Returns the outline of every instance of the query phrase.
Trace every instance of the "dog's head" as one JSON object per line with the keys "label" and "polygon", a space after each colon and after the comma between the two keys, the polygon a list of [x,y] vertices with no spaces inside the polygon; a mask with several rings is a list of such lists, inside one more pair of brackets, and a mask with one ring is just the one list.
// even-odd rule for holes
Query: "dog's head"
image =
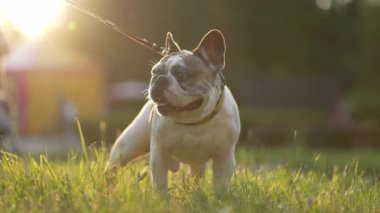
{"label": "dog's head", "polygon": [[198,45],[193,51],[181,50],[179,46],[175,41],[170,33],[167,34],[166,43],[166,48],[168,52],[158,63],[153,66],[149,90],[149,97],[156,105],[157,112],[164,116],[168,116],[178,121],[192,121],[203,117],[213,110],[222,90],[223,84],[223,80],[220,73],[224,67],[225,61],[225,41],[221,32],[217,30],[211,30],[203,37]]}

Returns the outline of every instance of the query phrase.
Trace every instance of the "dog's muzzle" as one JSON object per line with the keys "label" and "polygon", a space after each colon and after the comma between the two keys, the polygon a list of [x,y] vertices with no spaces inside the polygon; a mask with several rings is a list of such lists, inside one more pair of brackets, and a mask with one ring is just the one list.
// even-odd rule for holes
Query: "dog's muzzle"
{"label": "dog's muzzle", "polygon": [[165,99],[164,97],[164,93],[170,84],[169,80],[167,77],[163,76],[158,76],[152,84],[150,91],[149,90],[150,94],[149,94],[152,100],[156,103],[161,102]]}
{"label": "dog's muzzle", "polygon": [[163,115],[168,115],[172,113],[179,113],[181,112],[194,110],[198,108],[202,105],[203,101],[202,98],[197,99],[193,101],[185,106],[176,106],[172,104],[165,98],[164,94],[170,83],[169,79],[165,76],[158,76],[156,80],[154,81],[152,89],[150,91],[150,96],[154,103],[156,104],[158,112]]}

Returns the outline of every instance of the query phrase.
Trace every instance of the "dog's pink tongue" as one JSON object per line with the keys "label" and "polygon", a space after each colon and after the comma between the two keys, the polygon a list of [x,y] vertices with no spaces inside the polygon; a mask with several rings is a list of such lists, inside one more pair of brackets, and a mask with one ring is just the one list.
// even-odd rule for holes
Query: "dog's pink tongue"
{"label": "dog's pink tongue", "polygon": [[181,108],[184,110],[192,110],[197,108],[201,106],[202,102],[202,99],[197,99],[199,100],[196,100],[187,105],[187,106]]}

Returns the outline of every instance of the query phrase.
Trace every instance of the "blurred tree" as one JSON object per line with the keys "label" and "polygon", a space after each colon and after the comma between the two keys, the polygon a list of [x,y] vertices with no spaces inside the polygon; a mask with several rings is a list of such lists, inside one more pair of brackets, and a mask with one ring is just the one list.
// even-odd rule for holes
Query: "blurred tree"
{"label": "blurred tree", "polygon": [[369,86],[375,89],[380,90],[380,85],[378,81],[380,78],[380,74],[379,70],[380,64],[380,44],[379,40],[380,36],[380,9],[379,5],[375,6],[371,6],[367,4],[361,4],[360,18],[357,24],[358,31],[360,32],[360,46],[361,64],[361,68],[360,66],[362,84]]}
{"label": "blurred tree", "polygon": [[[212,28],[219,28],[224,32],[227,40],[227,77],[231,79],[252,73],[279,74],[283,75],[302,74],[323,74],[337,77],[344,76],[358,77],[364,74],[359,70],[364,69],[369,81],[374,73],[379,62],[377,58],[379,46],[377,40],[379,33],[379,8],[364,6],[364,1],[347,1],[344,5],[334,0],[332,6],[328,11],[318,8],[315,1],[294,0],[290,3],[282,0],[255,0],[249,1],[207,0],[182,1],[168,0],[164,1],[142,0],[112,0],[108,1],[94,0],[83,0],[82,5],[123,27],[135,34],[162,45],[167,31],[171,31],[183,48],[191,50],[205,32]],[[117,81],[127,79],[148,79],[151,61],[158,60],[158,56],[132,42],[113,31],[104,27],[96,21],[74,10],[69,10],[69,21],[74,21],[78,26],[76,30],[65,30],[59,35],[69,45],[98,56],[106,61],[109,67],[109,81]],[[228,72],[233,69],[233,73]]]}
{"label": "blurred tree", "polygon": [[354,70],[351,65],[347,66],[346,62],[353,63],[348,59],[355,58],[356,53],[356,35],[354,32],[353,23],[355,15],[355,4],[351,4],[338,10],[333,10],[325,11],[318,9],[313,1],[308,1],[296,0],[291,3],[279,0],[263,1],[256,0],[248,3],[234,4],[237,11],[234,22],[236,23],[234,31],[239,33],[233,38],[239,38],[235,42],[244,41],[238,44],[238,48],[242,50],[242,58],[236,60],[244,60],[244,64],[248,64],[253,69],[259,72],[282,73],[329,73],[334,74],[348,71],[353,72]]}

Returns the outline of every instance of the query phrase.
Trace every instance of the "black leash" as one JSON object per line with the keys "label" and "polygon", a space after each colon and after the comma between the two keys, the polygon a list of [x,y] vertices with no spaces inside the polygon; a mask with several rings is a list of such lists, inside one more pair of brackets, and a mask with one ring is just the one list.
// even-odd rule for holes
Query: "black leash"
{"label": "black leash", "polygon": [[70,0],[65,0],[66,3],[78,10],[95,19],[108,27],[109,27],[135,42],[145,47],[162,56],[166,55],[167,50],[163,47],[158,46],[156,43],[149,42],[147,39],[136,36],[128,32],[124,29],[120,27],[112,22],[99,16],[91,11],[87,10],[80,6]]}

